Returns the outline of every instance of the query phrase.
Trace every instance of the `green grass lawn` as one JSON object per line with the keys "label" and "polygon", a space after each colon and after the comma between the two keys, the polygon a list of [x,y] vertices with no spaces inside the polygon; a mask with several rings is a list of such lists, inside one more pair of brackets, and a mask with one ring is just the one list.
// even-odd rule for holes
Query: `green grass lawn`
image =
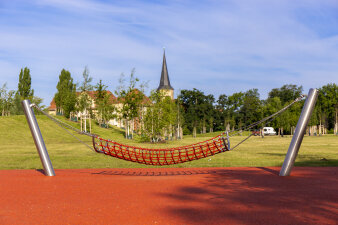
{"label": "green grass lawn", "polygon": [[[55,169],[78,168],[120,168],[143,167],[151,167],[118,159],[93,152],[45,116],[39,115],[37,119],[53,165]],[[203,159],[168,167],[224,167],[253,166],[257,167],[266,166],[281,166],[291,140],[291,136],[277,137],[252,137],[247,141],[231,152],[227,152]],[[41,169],[42,166],[26,121],[25,116],[12,116],[10,117],[0,117],[0,169]],[[338,137],[333,135],[327,135],[323,136],[311,137],[305,136],[300,151],[295,164],[297,166],[338,166]],[[140,146],[151,148],[165,148],[190,144],[208,139],[220,133],[203,134],[194,139],[190,136],[185,136],[183,140],[173,141],[159,144],[141,143],[137,137],[133,140],[126,140],[123,136],[123,130],[117,129],[109,129],[101,128],[97,125],[93,125],[93,133],[99,134],[102,137],[131,145]],[[83,135],[76,135],[82,140],[91,146],[91,138]],[[231,145],[233,146],[245,137],[237,136],[231,138]],[[79,124],[74,122],[70,122],[58,117],[75,127],[79,128]]]}

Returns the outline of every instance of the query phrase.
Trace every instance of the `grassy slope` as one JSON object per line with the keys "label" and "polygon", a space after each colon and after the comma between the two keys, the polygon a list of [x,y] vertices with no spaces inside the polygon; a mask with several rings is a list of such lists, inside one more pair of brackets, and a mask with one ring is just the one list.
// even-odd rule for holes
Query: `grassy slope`
{"label": "grassy slope", "polygon": [[[53,164],[54,168],[100,168],[145,167],[146,166],[121,160],[95,153],[79,142],[45,116],[37,116],[38,122]],[[259,137],[252,137],[235,150],[204,159],[182,164],[175,165],[175,167],[213,167],[236,166],[281,166],[292,137],[267,137],[263,139]],[[37,169],[42,167],[37,152],[24,116],[13,116],[11,117],[0,117],[0,169]],[[321,137],[304,137],[303,143],[296,161],[296,166],[338,166],[338,136],[323,136]],[[189,136],[185,137],[183,140],[175,141],[164,144],[159,144],[141,143],[136,140],[127,140],[123,138],[123,131],[116,129],[106,129],[93,125],[93,133],[99,134],[100,136],[128,144],[153,148],[163,148],[190,144],[204,140],[216,135],[218,133],[200,135],[195,139]],[[88,136],[76,135],[82,140],[91,145],[91,140]],[[231,141],[232,146],[238,142],[244,137],[233,137]],[[78,128],[79,124],[72,122],[67,122]]]}

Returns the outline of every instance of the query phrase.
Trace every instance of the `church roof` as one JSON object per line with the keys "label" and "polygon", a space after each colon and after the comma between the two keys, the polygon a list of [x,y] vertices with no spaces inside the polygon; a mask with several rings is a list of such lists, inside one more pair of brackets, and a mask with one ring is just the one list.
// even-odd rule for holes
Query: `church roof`
{"label": "church roof", "polygon": [[169,90],[167,89],[174,90],[172,86],[171,87],[170,83],[167,67],[165,53],[165,51],[164,50],[163,57],[162,69],[160,83],[158,89],[159,90],[164,89]]}

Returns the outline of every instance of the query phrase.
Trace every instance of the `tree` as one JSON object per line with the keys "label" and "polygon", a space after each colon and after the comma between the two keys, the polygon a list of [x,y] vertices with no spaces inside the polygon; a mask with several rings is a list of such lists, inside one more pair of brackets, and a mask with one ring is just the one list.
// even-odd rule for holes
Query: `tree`
{"label": "tree", "polygon": [[[233,113],[231,112],[230,107],[230,101],[227,95],[223,94],[221,94],[218,99],[216,107],[217,111],[216,111],[219,116],[218,117],[218,124],[222,125],[217,128],[221,130],[228,128],[226,127],[228,126],[234,126],[235,124],[234,118],[232,116]],[[222,126],[224,123],[224,127]]]}
{"label": "tree", "polygon": [[142,136],[144,140],[149,140],[152,142],[157,142],[160,138],[162,134],[161,133],[163,127],[163,121],[162,123],[163,116],[161,108],[160,102],[163,97],[161,92],[153,90],[152,92],[151,90],[150,98],[149,96],[151,102],[148,106],[146,111],[145,112],[144,116],[143,123],[144,124],[142,132]]}
{"label": "tree", "polygon": [[178,109],[176,103],[169,96],[165,96],[162,92],[155,90],[151,91],[150,99],[151,103],[148,106],[146,112],[144,116],[144,128],[142,133],[146,138],[148,140],[155,142],[159,141],[162,137],[172,138],[175,128],[178,123]]}
{"label": "tree", "polygon": [[325,127],[328,129],[334,129],[335,125],[337,128],[338,101],[338,85],[334,83],[330,83],[326,85],[325,85],[319,89],[319,94],[317,104],[320,108],[322,113],[323,118]]}
{"label": "tree", "polygon": [[71,76],[70,72],[64,69],[63,68],[59,76],[59,81],[56,88],[57,88],[57,92],[54,97],[58,113],[64,114],[66,118],[70,118],[70,113],[75,110],[76,100],[76,84],[73,83],[73,79]]}
{"label": "tree", "polygon": [[259,96],[258,89],[251,89],[244,93],[243,104],[240,110],[241,117],[245,125],[248,125],[260,120],[262,117],[261,100],[260,102]]}
{"label": "tree", "polygon": [[80,95],[77,100],[77,108],[85,118],[84,119],[84,131],[87,132],[87,124],[88,110],[90,113],[91,109],[92,101],[90,97],[89,96],[88,91],[90,91],[94,88],[93,87],[91,84],[93,78],[89,76],[89,71],[87,67],[88,66],[86,66],[83,73],[83,80],[80,87],[79,86]]}
{"label": "tree", "polygon": [[125,75],[122,73],[119,80],[119,85],[115,93],[118,97],[118,101],[122,104],[117,110],[121,120],[122,118],[125,122],[125,134],[126,138],[133,138],[134,124],[134,120],[139,114],[141,103],[145,98],[144,94],[136,88],[138,84],[139,80],[135,75],[135,69],[132,69],[129,79],[128,85],[126,87]]}
{"label": "tree", "polygon": [[113,117],[113,113],[115,109],[113,105],[112,106],[113,102],[112,95],[110,92],[106,91],[107,86],[102,83],[102,80],[100,80],[95,87],[96,88],[95,99],[96,106],[98,113],[98,122],[101,126],[102,123],[106,125],[107,125],[109,120]]}
{"label": "tree", "polygon": [[[274,98],[278,98],[280,103],[279,104],[277,109],[276,107],[276,111],[277,111],[286,106],[296,99],[296,98],[300,97],[303,91],[303,90],[302,86],[292,85],[294,84],[286,84],[288,85],[284,85],[280,88],[275,88],[273,89],[269,92],[267,102],[271,102]],[[302,102],[298,102],[293,105],[286,111],[279,115],[275,120],[274,126],[279,128],[280,132],[287,133],[296,126],[301,110]],[[292,131],[289,132],[292,133]]]}
{"label": "tree", "polygon": [[10,116],[12,107],[13,107],[14,103],[14,99],[15,91],[10,90],[9,92],[7,89],[7,84],[5,83],[0,89],[0,111],[2,116]]}
{"label": "tree", "polygon": [[207,96],[202,92],[194,88],[193,90],[182,90],[178,98],[179,101],[182,106],[183,110],[184,120],[189,131],[193,133],[193,137],[196,137],[197,129],[198,126],[203,133],[206,129],[205,127],[206,125],[206,121],[209,120],[209,124],[212,119],[210,119],[213,115],[214,107],[213,109],[214,98],[211,94]]}
{"label": "tree", "polygon": [[[238,93],[233,93],[232,95],[228,97],[228,101],[227,105],[228,109],[228,118],[230,119],[230,123],[233,127],[237,125],[238,128],[241,128],[242,124],[242,119],[240,114],[240,110],[243,104],[244,100],[244,93],[240,92],[236,92]],[[226,126],[226,124],[224,121],[224,126]]]}
{"label": "tree", "polygon": [[177,124],[177,115],[178,117],[177,107],[175,101],[173,100],[168,96],[162,96],[160,100],[160,105],[162,113],[163,126],[164,126],[162,130],[164,130],[164,135],[162,136],[167,136],[168,139],[173,137],[174,129]]}
{"label": "tree", "polygon": [[106,92],[106,90],[107,86],[103,84],[101,78],[99,82],[100,83],[97,83],[95,87],[96,93],[95,92],[96,101],[100,101],[104,99]]}
{"label": "tree", "polygon": [[[262,109],[264,117],[270,116],[271,115],[279,111],[282,107],[282,103],[279,97],[272,97],[274,98],[269,98],[265,101],[263,103]],[[269,124],[263,124],[263,126],[279,127],[279,132],[283,126],[286,129],[288,129],[286,121],[288,118],[288,116],[283,116],[284,114],[288,112],[283,112],[283,114],[276,117],[271,121],[270,120]]]}
{"label": "tree", "polygon": [[279,97],[283,106],[285,103],[289,103],[300,96],[301,95],[303,91],[303,88],[304,87],[291,84],[286,84],[288,85],[284,85],[280,88],[275,88],[270,91],[268,97],[269,98]]}
{"label": "tree", "polygon": [[27,99],[32,100],[32,99],[34,95],[34,91],[35,90],[31,89],[31,78],[30,71],[26,66],[23,70],[22,68],[19,75],[18,89],[17,93],[21,98],[21,100]]}
{"label": "tree", "polygon": [[31,87],[31,79],[30,70],[26,67],[20,70],[18,85],[18,89],[15,93],[13,106],[11,112],[16,115],[20,115],[24,113],[21,104],[21,102],[26,99],[33,101],[34,91]]}

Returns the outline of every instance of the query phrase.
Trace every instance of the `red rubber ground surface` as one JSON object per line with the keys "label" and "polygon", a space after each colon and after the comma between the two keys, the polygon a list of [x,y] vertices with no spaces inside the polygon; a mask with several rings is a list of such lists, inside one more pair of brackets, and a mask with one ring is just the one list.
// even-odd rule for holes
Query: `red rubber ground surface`
{"label": "red rubber ground surface", "polygon": [[291,177],[281,177],[277,175],[280,168],[198,168],[166,169],[91,169],[69,170],[56,170],[56,177],[46,177],[37,170],[0,170],[0,224],[337,224],[338,218],[338,167],[324,168],[294,168]]}

